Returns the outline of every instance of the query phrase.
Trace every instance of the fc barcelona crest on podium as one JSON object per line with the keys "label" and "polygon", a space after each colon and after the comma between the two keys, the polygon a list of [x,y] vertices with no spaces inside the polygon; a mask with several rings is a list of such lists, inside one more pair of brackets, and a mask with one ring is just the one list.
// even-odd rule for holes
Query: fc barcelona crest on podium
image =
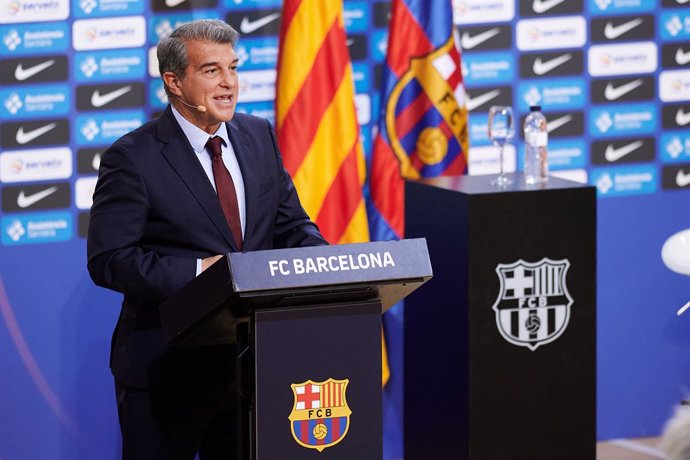
{"label": "fc barcelona crest on podium", "polygon": [[294,405],[289,417],[292,434],[297,443],[307,448],[315,449],[319,451],[337,444],[345,438],[349,428],[351,411],[346,401],[346,391],[349,379],[337,380],[330,378],[322,382],[309,381],[291,385],[294,397]]}
{"label": "fc barcelona crest on podium", "polygon": [[530,263],[520,260],[510,264],[500,264],[495,268],[500,280],[499,295],[492,309],[496,312],[497,326],[501,334],[508,342],[534,350],[557,339],[566,330],[570,316],[570,310],[573,300],[567,289],[566,278],[570,263],[567,259],[555,260],[545,258],[538,262]]}

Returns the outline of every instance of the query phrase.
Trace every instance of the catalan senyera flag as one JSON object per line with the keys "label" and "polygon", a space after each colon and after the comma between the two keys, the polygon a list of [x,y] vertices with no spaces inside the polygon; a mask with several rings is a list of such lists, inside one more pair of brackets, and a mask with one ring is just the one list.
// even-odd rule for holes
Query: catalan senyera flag
{"label": "catalan senyera flag", "polygon": [[[283,4],[276,88],[276,127],[279,147],[284,158],[284,163],[294,182],[305,210],[317,224],[325,238],[332,244],[370,241],[366,207],[362,193],[366,172],[354,101],[354,85],[343,19],[342,0],[285,0]],[[387,382],[389,373],[385,343],[382,335],[383,383]]]}
{"label": "catalan senyera flag", "polygon": [[403,179],[466,174],[468,146],[467,115],[458,36],[454,26],[451,0],[393,0],[387,54],[383,72],[381,114],[378,133],[374,143],[370,176],[372,202],[369,214],[372,240],[402,239],[404,233]]}
{"label": "catalan senyera flag", "polygon": [[370,241],[365,205],[362,192],[366,171],[354,101],[354,86],[344,27],[342,0],[285,0],[283,6],[276,89],[276,127],[279,145],[286,168],[292,177],[306,211],[319,227],[325,238],[332,244]]}

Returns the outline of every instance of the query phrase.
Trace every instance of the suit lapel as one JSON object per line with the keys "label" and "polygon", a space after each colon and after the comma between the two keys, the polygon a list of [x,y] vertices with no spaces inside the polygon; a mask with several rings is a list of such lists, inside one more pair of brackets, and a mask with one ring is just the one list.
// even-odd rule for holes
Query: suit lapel
{"label": "suit lapel", "polygon": [[186,137],[174,118],[169,106],[160,117],[158,128],[159,139],[166,144],[162,150],[162,154],[174,169],[186,186],[195,197],[206,214],[234,251],[238,250],[224,215],[217,196]]}
{"label": "suit lapel", "polygon": [[255,160],[246,135],[240,128],[237,121],[234,119],[226,123],[229,137],[241,170],[245,192],[245,203],[246,217],[243,248],[247,249],[251,248],[252,239],[254,227],[256,220],[255,214],[259,211],[256,205],[256,201],[258,197],[259,180],[256,176],[256,172],[260,169],[251,166]]}

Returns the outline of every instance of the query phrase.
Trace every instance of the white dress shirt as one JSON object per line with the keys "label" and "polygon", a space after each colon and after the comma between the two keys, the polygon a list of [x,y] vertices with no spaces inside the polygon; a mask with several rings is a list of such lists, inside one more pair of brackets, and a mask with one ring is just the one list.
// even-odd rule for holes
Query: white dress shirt
{"label": "white dress shirt", "polygon": [[[222,147],[222,158],[225,166],[231,175],[236,191],[242,234],[244,239],[246,220],[246,209],[245,190],[242,175],[236,155],[228,136],[226,124],[222,122],[216,132],[212,135],[210,135],[187,120],[171,105],[172,111],[175,118],[185,134],[197,157],[211,184],[215,191],[216,187],[212,167],[212,161],[211,156],[205,147],[207,142],[210,137],[219,136],[225,141]],[[201,271],[201,259],[197,259],[197,276]]]}

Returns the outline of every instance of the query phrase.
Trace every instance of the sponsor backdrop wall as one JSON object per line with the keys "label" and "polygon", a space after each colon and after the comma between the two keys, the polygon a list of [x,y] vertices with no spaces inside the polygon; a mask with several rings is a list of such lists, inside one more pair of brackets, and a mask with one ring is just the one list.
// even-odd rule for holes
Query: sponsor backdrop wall
{"label": "sponsor backdrop wall", "polygon": [[[160,112],[167,104],[155,61],[155,43],[175,26],[196,18],[223,18],[243,34],[237,50],[241,65],[240,110],[273,119],[274,84],[281,0],[0,0],[0,459],[118,458],[119,436],[108,364],[109,338],[118,314],[119,296],[93,287],[85,268],[85,232],[101,151],[117,138]],[[551,170],[598,187],[598,438],[658,434],[672,407],[690,388],[690,316],[676,317],[675,311],[689,299],[690,280],[667,269],[661,261],[660,248],[669,236],[690,226],[690,125],[690,7],[687,0],[468,0],[455,2],[454,11],[463,50],[463,69],[469,94],[471,148],[470,174],[497,171],[497,154],[487,138],[487,111],[492,104],[511,104],[523,120],[531,104],[541,104],[549,121]],[[345,20],[356,85],[356,104],[367,155],[379,111],[378,83],[387,44],[388,1],[345,0]],[[509,169],[520,169],[521,139],[508,152]],[[443,209],[438,209],[439,225],[443,222]]]}

